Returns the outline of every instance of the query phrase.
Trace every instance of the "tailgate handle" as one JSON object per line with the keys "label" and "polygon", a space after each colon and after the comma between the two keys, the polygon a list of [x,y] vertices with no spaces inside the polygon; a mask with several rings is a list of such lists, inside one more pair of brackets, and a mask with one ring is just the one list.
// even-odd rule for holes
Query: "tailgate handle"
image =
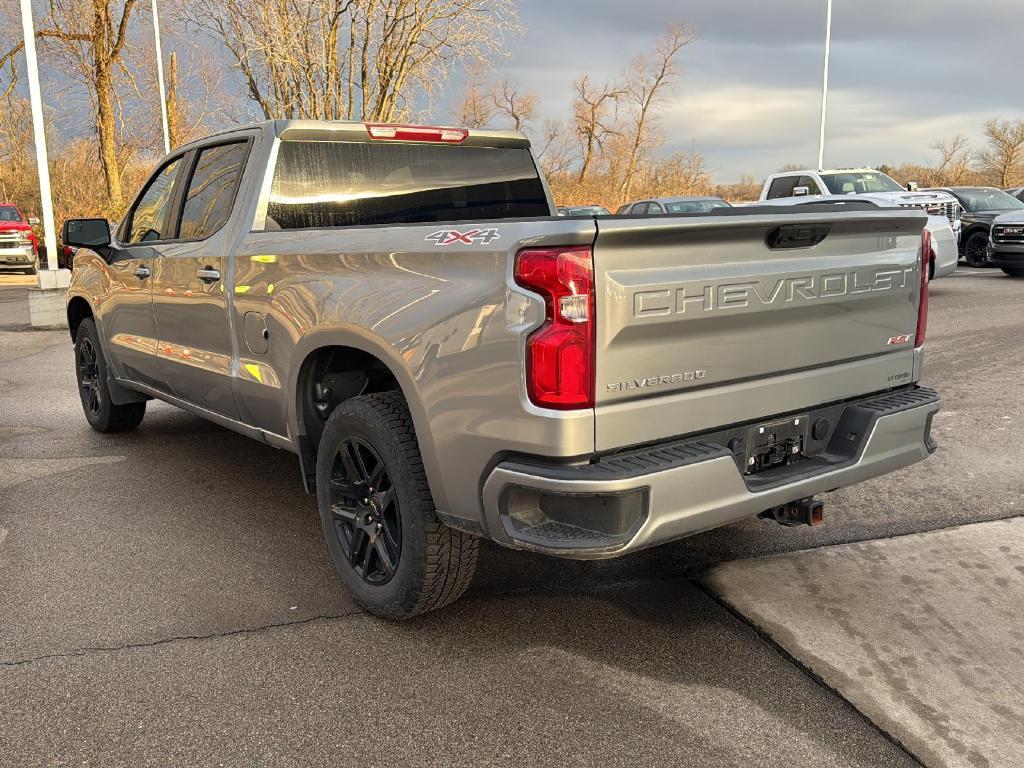
{"label": "tailgate handle", "polygon": [[824,240],[830,232],[831,228],[830,224],[809,225],[805,224],[795,224],[776,227],[769,231],[766,237],[766,243],[771,250],[799,248],[816,246]]}

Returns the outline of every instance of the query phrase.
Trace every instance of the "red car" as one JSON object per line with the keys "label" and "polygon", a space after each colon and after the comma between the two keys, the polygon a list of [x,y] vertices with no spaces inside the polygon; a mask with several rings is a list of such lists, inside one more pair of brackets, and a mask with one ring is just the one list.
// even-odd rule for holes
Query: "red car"
{"label": "red car", "polygon": [[10,203],[0,203],[0,270],[11,269],[19,269],[31,274],[35,274],[38,252],[38,240],[32,228],[33,220],[27,219],[15,205]]}

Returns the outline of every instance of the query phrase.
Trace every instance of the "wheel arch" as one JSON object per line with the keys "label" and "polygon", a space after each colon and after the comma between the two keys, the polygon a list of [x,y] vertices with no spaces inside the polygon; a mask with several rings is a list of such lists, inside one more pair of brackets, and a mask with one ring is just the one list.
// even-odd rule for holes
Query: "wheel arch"
{"label": "wheel arch", "polygon": [[91,305],[87,299],[81,296],[72,296],[67,303],[66,310],[69,330],[72,342],[75,342],[78,330],[82,321],[88,318],[93,318],[95,322],[95,314]]}
{"label": "wheel arch", "polygon": [[373,371],[369,388],[347,395],[352,396],[366,392],[395,390],[402,394],[410,412],[431,491],[438,506],[443,505],[440,466],[425,407],[420,397],[415,375],[398,349],[384,339],[362,328],[348,326],[322,328],[305,335],[296,347],[294,358],[295,362],[289,378],[289,424],[296,441],[306,490],[313,493],[315,486],[315,472],[320,430],[311,417],[309,396],[327,359],[332,361],[327,367],[327,372],[338,372],[367,370],[359,366],[370,365]]}

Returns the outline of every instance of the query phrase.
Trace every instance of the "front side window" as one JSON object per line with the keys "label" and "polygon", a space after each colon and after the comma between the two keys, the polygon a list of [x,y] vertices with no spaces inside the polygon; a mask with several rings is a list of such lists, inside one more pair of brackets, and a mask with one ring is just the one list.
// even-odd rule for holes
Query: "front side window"
{"label": "front side window", "polygon": [[195,239],[205,239],[225,224],[230,214],[244,163],[247,145],[242,142],[201,149],[190,181],[183,206],[178,238],[186,240]]}
{"label": "front side window", "polygon": [[801,176],[798,180],[796,186],[800,186],[807,187],[809,195],[819,195],[823,194],[814,178],[809,176]]}
{"label": "front side window", "polygon": [[550,215],[550,208],[537,170],[528,148],[505,148],[406,143],[313,142],[283,141],[280,146],[267,213],[267,229],[284,229],[499,219]]}
{"label": "front side window", "polygon": [[22,219],[18,210],[18,209],[13,206],[0,206],[0,221],[6,222],[21,223]]}
{"label": "front side window", "polygon": [[136,203],[130,221],[128,243],[138,243],[168,239],[170,235],[168,229],[171,225],[168,214],[174,196],[175,180],[181,158],[177,158],[169,163],[153,178]]}

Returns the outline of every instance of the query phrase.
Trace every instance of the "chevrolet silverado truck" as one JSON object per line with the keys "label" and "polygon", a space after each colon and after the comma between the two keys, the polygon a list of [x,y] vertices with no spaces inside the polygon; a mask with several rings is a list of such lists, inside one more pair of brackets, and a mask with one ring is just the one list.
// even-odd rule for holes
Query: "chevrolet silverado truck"
{"label": "chevrolet silverado truck", "polygon": [[442,606],[462,595],[474,573],[480,540],[574,559],[611,558],[756,515],[787,524],[818,523],[823,511],[817,495],[910,465],[936,449],[929,431],[940,398],[920,385],[927,312],[925,212],[915,209],[845,211],[829,204],[788,208],[724,208],[695,214],[560,218],[525,138],[517,132],[278,119],[181,146],[161,162],[113,234],[104,219],[68,220],[62,239],[77,250],[67,309],[81,400],[88,424],[104,433],[139,427],[150,398],[158,398],[257,440],[296,453],[306,489],[315,494],[328,550],[342,581],[368,611],[398,619]]}

